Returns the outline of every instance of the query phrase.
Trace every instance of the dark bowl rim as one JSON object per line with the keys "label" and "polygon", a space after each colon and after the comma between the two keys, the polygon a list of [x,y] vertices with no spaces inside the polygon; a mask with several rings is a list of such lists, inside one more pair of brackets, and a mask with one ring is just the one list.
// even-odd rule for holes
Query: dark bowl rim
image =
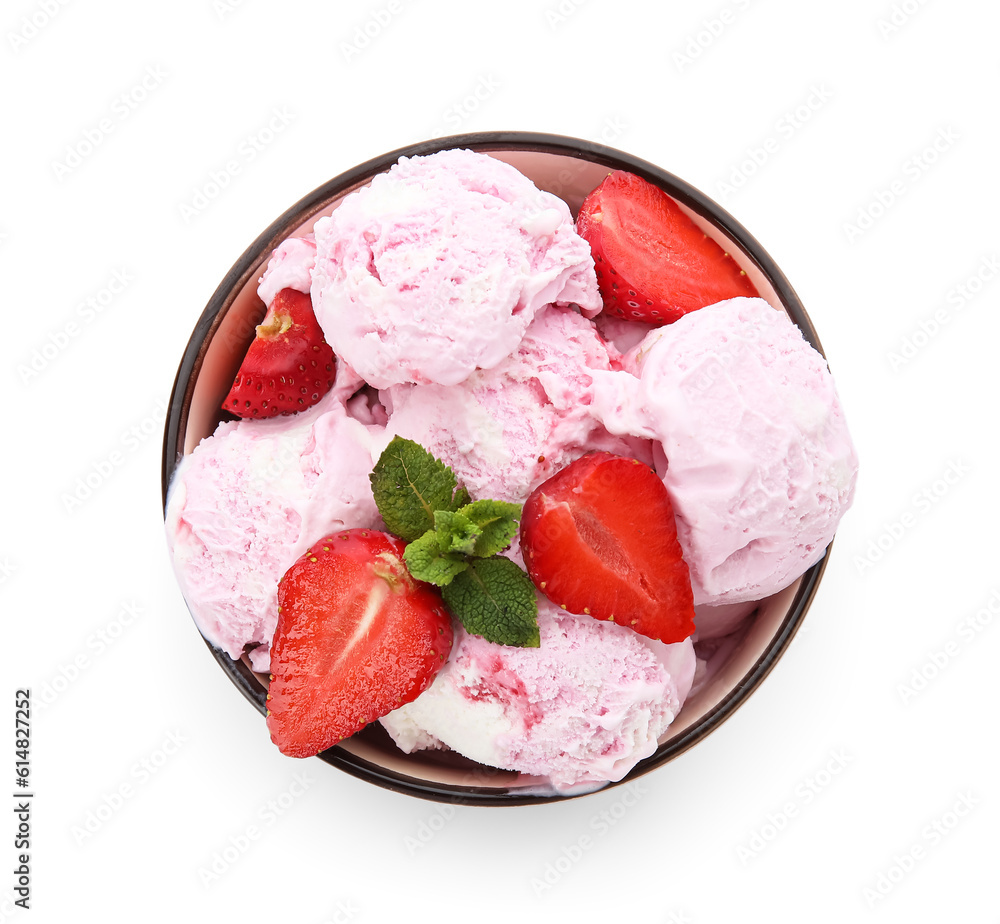
{"label": "dark bowl rim", "polygon": [[[740,245],[767,280],[806,340],[824,356],[817,332],[789,281],[760,243],[737,220],[713,200],[682,179],[645,160],[597,142],[555,134],[514,131],[488,131],[447,136],[405,146],[366,161],[342,173],[309,192],[268,226],[241,254],[210,297],[187,343],[172,387],[165,424],[161,468],[162,505],[165,513],[169,484],[179,460],[179,436],[185,432],[194,385],[210,339],[261,256],[286,238],[304,219],[341,194],[368,181],[372,175],[388,170],[401,157],[418,156],[452,148],[467,148],[477,152],[504,151],[557,154],[635,173],[666,190],[672,197],[698,213]],[[683,753],[719,727],[750,697],[787,649],[814,598],[828,560],[831,544],[820,560],[805,572],[787,613],[767,649],[719,704],[675,741],[660,747],[652,756],[638,763],[625,777],[600,788],[598,793],[627,784]],[[535,805],[577,798],[590,793],[526,793],[518,790],[431,783],[389,770],[335,746],[318,755],[322,760],[354,776],[393,791],[437,802],[477,805]],[[263,716],[266,712],[265,693],[248,667],[205,641],[206,646],[230,679]]]}

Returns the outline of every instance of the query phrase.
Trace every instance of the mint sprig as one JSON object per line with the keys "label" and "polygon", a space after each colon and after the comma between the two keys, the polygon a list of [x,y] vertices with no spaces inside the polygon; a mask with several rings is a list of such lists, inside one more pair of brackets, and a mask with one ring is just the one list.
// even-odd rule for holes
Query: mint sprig
{"label": "mint sprig", "polygon": [[458,512],[435,510],[434,519],[434,532],[439,538],[439,543],[443,551],[467,555],[472,555],[483,530],[463,512],[469,508],[463,507]]}
{"label": "mint sprig", "polygon": [[496,554],[507,548],[516,534],[521,511],[520,505],[494,500],[479,500],[462,507],[456,513],[475,524],[479,530],[472,552],[476,557],[488,557]]}
{"label": "mint sprig", "polygon": [[529,576],[514,562],[498,554],[509,546],[517,531],[521,505],[492,500],[471,501],[467,491],[459,486],[454,472],[416,442],[396,436],[385,449],[370,476],[376,505],[388,529],[407,542],[403,558],[413,578],[440,586],[445,603],[470,633],[500,644],[536,648],[539,644],[536,594]]}
{"label": "mint sprig", "polygon": [[537,622],[537,603],[534,586],[529,577],[516,563],[501,556],[470,561],[467,567],[442,589],[442,596],[447,606],[460,617],[466,630],[487,640],[518,647],[540,647],[540,637]]}
{"label": "mint sprig", "polygon": [[407,542],[417,539],[434,526],[434,512],[440,510],[455,510],[469,503],[470,498],[466,489],[457,487],[457,479],[451,469],[415,442],[396,436],[383,451],[370,476],[374,497],[380,513],[389,531]]}
{"label": "mint sprig", "polygon": [[441,538],[435,530],[428,530],[425,534],[407,545],[403,555],[406,566],[412,576],[417,579],[440,586],[446,586],[454,577],[467,568],[467,556],[442,548]]}

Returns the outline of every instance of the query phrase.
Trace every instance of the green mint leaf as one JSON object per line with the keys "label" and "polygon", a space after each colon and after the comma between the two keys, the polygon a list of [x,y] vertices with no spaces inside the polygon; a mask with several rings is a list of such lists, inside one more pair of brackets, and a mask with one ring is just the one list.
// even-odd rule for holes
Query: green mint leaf
{"label": "green mint leaf", "polygon": [[467,489],[458,486],[455,472],[414,441],[397,436],[386,446],[370,476],[374,499],[387,529],[407,542],[403,558],[412,577],[441,587],[445,602],[470,633],[501,644],[536,648],[540,644],[535,589],[529,577],[517,564],[496,554],[509,546],[517,531],[521,506],[493,500],[472,501]]}
{"label": "green mint leaf", "polygon": [[383,451],[370,476],[375,502],[388,530],[409,543],[417,539],[434,527],[434,511],[456,509],[467,504],[469,495],[464,488],[456,491],[457,479],[451,469],[414,441],[396,436]]}
{"label": "green mint leaf", "polygon": [[403,552],[403,559],[411,575],[416,579],[440,586],[446,586],[460,573],[468,567],[466,556],[442,550],[439,534],[434,530],[428,530],[424,535],[408,544]]}
{"label": "green mint leaf", "polygon": [[449,509],[453,511],[457,511],[470,503],[471,497],[467,490],[464,486],[460,486],[454,495],[451,505]]}
{"label": "green mint leaf", "polygon": [[434,515],[435,530],[437,534],[439,546],[442,553],[457,553],[463,555],[471,555],[482,530],[477,524],[459,512],[437,510]]}
{"label": "green mint leaf", "polygon": [[442,591],[444,602],[469,632],[495,643],[520,647],[540,647],[540,638],[537,623],[537,604],[534,586],[526,573],[514,561],[499,556],[490,558],[467,560],[468,567],[456,576]]}
{"label": "green mint leaf", "polygon": [[481,533],[469,555],[485,558],[490,557],[506,549],[517,532],[519,518],[521,514],[521,505],[491,500],[478,500],[459,509],[457,513],[470,520],[479,527]]}

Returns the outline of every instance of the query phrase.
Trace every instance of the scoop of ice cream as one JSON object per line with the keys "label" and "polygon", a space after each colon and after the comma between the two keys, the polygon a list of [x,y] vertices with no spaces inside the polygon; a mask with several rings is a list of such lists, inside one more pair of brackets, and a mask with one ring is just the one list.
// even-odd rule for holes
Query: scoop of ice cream
{"label": "scoop of ice cream", "polygon": [[371,444],[382,428],[349,416],[342,394],[335,390],[309,411],[289,417],[223,423],[182,460],[171,483],[165,518],[168,540],[178,581],[195,621],[207,641],[238,659],[247,646],[254,646],[250,654],[253,669],[266,672],[270,663],[269,647],[277,622],[277,581],[315,539],[339,527],[374,526],[379,521],[368,477],[373,464]]}
{"label": "scoop of ice cream", "polygon": [[624,361],[634,376],[611,373],[596,376],[594,402],[609,431],[651,437],[663,445],[657,468],[669,492],[677,517],[678,536],[690,569],[696,604],[737,603],[761,598],[783,588],[821,558],[853,496],[857,470],[857,458],[827,364],[786,315],[761,299],[737,298],[698,310],[648,334]]}
{"label": "scoop of ice cream", "polygon": [[637,762],[653,754],[658,741],[677,714],[691,686],[696,664],[691,640],[673,645],[653,644],[626,627],[568,613],[539,598],[540,648],[517,648],[494,644],[460,631],[449,660],[422,696],[379,720],[404,752],[444,746],[486,765],[547,777],[559,789],[621,779]]}
{"label": "scoop of ice cream", "polygon": [[319,220],[314,227],[317,250],[312,292],[318,320],[331,347],[377,389],[403,383],[456,385],[478,368],[491,369],[514,350],[537,311],[548,303],[577,303],[588,317],[601,309],[590,246],[575,233],[572,215],[563,200],[541,191],[514,168],[490,156],[465,150],[450,150],[423,157],[404,158],[370,184],[346,197],[330,217]]}
{"label": "scoop of ice cream", "polygon": [[269,305],[279,290],[289,288],[308,294],[311,288],[312,274],[316,259],[316,245],[312,234],[299,238],[289,238],[282,242],[273,252],[258,285],[258,295],[265,305]]}
{"label": "scoop of ice cream", "polygon": [[724,637],[737,629],[749,615],[757,609],[757,601],[750,601],[738,603],[717,605],[719,606],[700,605],[695,607],[695,620],[696,630],[692,638],[698,642]]}
{"label": "scoop of ice cream", "polygon": [[385,442],[397,435],[412,439],[449,465],[474,497],[523,502],[535,486],[587,450],[601,449],[653,463],[649,441],[613,436],[604,429],[588,405],[594,370],[610,370],[620,357],[610,351],[591,323],[572,309],[549,306],[537,314],[514,352],[492,369],[475,371],[458,386],[426,385],[399,385],[379,393],[390,414]]}

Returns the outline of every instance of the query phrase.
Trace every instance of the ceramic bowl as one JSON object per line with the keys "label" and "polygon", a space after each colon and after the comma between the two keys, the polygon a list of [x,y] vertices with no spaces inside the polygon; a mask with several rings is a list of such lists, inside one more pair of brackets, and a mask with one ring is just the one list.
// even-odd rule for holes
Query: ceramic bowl
{"label": "ceramic bowl", "polygon": [[[539,187],[563,198],[575,214],[585,196],[613,169],[629,170],[660,186],[743,267],[764,299],[789,315],[812,345],[821,350],[816,333],[790,283],[762,247],[734,218],[698,190],[659,167],[620,151],[587,141],[552,135],[516,132],[490,132],[441,138],[393,151],[355,167],[314,190],[276,219],[246,250],[220,282],[197,323],[180,363],[170,402],[163,449],[162,488],[164,500],[177,460],[211,434],[223,416],[219,408],[266,308],[256,294],[256,284],[274,247],[287,237],[308,233],[317,219],[332,212],[342,198],[394,164],[399,158],[459,147],[485,152],[515,166]],[[622,785],[674,759],[713,732],[745,702],[782,656],[802,621],[821,581],[826,556],[790,586],[758,604],[754,615],[714,651],[709,678],[690,696],[651,757],[640,762],[623,780],[608,786]],[[433,800],[488,805],[538,804],[573,797],[550,790],[540,779],[480,766],[449,752],[427,751],[406,755],[398,750],[377,722],[318,756],[321,760],[387,789]],[[213,656],[250,703],[264,715],[267,677],[253,672],[247,659],[235,660],[208,645]],[[271,747],[262,719],[260,732],[263,744]]]}

